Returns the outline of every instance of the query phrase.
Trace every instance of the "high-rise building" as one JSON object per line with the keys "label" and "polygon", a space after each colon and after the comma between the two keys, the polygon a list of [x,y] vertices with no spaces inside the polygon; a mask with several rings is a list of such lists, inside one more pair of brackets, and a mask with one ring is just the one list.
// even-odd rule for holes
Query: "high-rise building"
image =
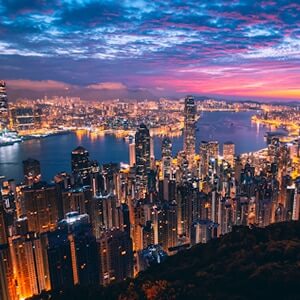
{"label": "high-rise building", "polygon": [[66,218],[59,222],[58,228],[61,230],[67,229],[68,233],[68,238],[70,242],[70,246],[72,262],[73,278],[75,284],[86,286],[94,285],[99,283],[99,265],[98,248],[95,236],[93,235],[92,230],[91,224],[89,222],[89,216],[86,214],[81,214],[81,215],[76,212],[71,212],[66,215]]}
{"label": "high-rise building", "polygon": [[55,229],[57,224],[58,218],[57,197],[57,193],[55,185],[49,184],[44,183],[46,182],[39,182],[39,183],[26,187],[22,191],[22,201],[24,205],[25,211],[28,221],[28,225],[29,231],[38,232],[44,232]]}
{"label": "high-rise building", "polygon": [[37,160],[31,158],[27,158],[29,159],[23,161],[23,166],[24,180],[25,185],[31,185],[40,181],[41,177],[41,173],[40,162]]}
{"label": "high-rise building", "polygon": [[172,169],[171,171],[172,159],[172,143],[170,139],[166,137],[166,138],[163,139],[162,144],[162,170],[163,178],[171,179],[171,175]]}
{"label": "high-rise building", "polygon": [[146,193],[147,180],[147,176],[150,169],[151,164],[150,155],[150,134],[148,129],[145,124],[141,124],[137,129],[135,136],[135,142],[136,164],[136,170],[137,190],[141,197]]}
{"label": "high-rise building", "polygon": [[68,238],[68,233],[67,229],[59,229],[52,232],[48,232],[42,235],[42,239],[44,242],[44,246],[47,252],[49,271],[50,275],[51,289],[53,290],[57,290],[65,288],[71,288],[74,284],[73,278],[72,259],[71,253],[70,242]]}
{"label": "high-rise building", "polygon": [[187,159],[189,163],[189,168],[191,168],[194,164],[195,151],[196,143],[196,106],[194,98],[192,96],[188,96],[185,98],[184,109],[184,150],[187,156]]}
{"label": "high-rise building", "polygon": [[160,209],[158,210],[157,217],[158,227],[157,225],[158,235],[158,242],[167,253],[168,249],[177,245],[177,226],[178,228],[177,219],[177,206],[175,201],[171,203],[164,203]]}
{"label": "high-rise building", "polygon": [[8,244],[1,244],[0,242],[0,299],[3,300],[12,300],[17,299],[15,284],[15,282],[13,276],[13,269],[10,252],[9,249]]}
{"label": "high-rise building", "polygon": [[135,143],[130,143],[129,146],[129,161],[130,167],[133,167],[135,165],[136,161],[135,147]]}
{"label": "high-rise building", "polygon": [[20,132],[21,131],[28,131],[41,128],[41,117],[42,113],[40,109],[37,109],[33,107],[19,107],[11,110],[11,114],[13,126],[14,129]]}
{"label": "high-rise building", "polygon": [[232,168],[233,166],[234,168],[235,151],[235,144],[231,142],[227,142],[223,144],[223,156],[224,160],[228,162]]}
{"label": "high-rise building", "polygon": [[4,81],[2,79],[0,82],[0,130],[4,129],[5,127],[6,129],[9,124],[9,116],[8,99],[6,91],[6,85]]}
{"label": "high-rise building", "polygon": [[46,252],[44,247],[42,245],[40,237],[35,233],[29,233],[24,236],[14,236],[9,239],[10,250],[12,257],[14,278],[16,282],[18,299],[25,299],[31,297],[31,296],[40,294],[43,290],[45,291],[50,290],[51,286]]}
{"label": "high-rise building", "polygon": [[76,176],[78,180],[85,181],[87,180],[91,169],[90,164],[89,157],[89,153],[84,147],[80,146],[78,147],[72,151],[71,156],[71,165],[73,174]]}
{"label": "high-rise building", "polygon": [[104,232],[99,240],[100,268],[100,283],[104,285],[115,282],[119,282],[124,280],[129,277],[133,277],[133,252],[132,241],[129,235],[124,231],[118,229],[109,230]]}

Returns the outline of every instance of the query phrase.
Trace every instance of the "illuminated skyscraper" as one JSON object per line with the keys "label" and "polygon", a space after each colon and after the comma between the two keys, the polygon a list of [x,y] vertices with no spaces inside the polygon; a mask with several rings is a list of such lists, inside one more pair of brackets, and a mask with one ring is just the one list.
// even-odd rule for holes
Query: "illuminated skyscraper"
{"label": "illuminated skyscraper", "polygon": [[99,283],[99,263],[98,256],[96,239],[92,232],[92,228],[89,222],[89,216],[86,214],[81,214],[81,215],[76,212],[71,212],[66,215],[66,218],[59,222],[59,229],[64,230],[66,227],[69,233],[68,238],[70,242],[70,246],[72,262],[73,275],[74,285],[79,284],[84,286],[88,286]]}
{"label": "illuminated skyscraper", "polygon": [[46,251],[42,245],[40,237],[34,233],[29,233],[24,236],[16,236],[9,238],[10,251],[12,256],[14,278],[17,284],[17,293],[19,297],[18,299],[25,299],[34,295],[37,295],[44,290],[50,290],[51,287]]}
{"label": "illuminated skyscraper", "polygon": [[137,189],[141,196],[145,193],[146,186],[147,184],[147,176],[150,169],[150,134],[148,129],[145,124],[141,124],[137,129],[137,131],[135,135],[135,141],[136,163],[136,169],[137,185]]}
{"label": "illuminated skyscraper", "polygon": [[89,152],[83,147],[80,146],[78,147],[72,151],[71,156],[71,160],[72,170],[73,174],[77,177],[78,180],[85,181],[87,180],[90,170],[91,170],[89,158]]}
{"label": "illuminated skyscraper", "polygon": [[168,138],[164,138],[162,142],[162,168],[163,178],[171,179],[171,173],[172,155],[172,143],[170,139]]}
{"label": "illuminated skyscraper", "polygon": [[129,161],[130,167],[133,167],[135,165],[136,161],[135,147],[135,143],[130,143],[129,146]]}
{"label": "illuminated skyscraper", "polygon": [[231,142],[225,142],[223,146],[223,154],[224,160],[228,162],[232,168],[234,166],[235,152],[235,144]]}
{"label": "illuminated skyscraper", "polygon": [[196,134],[196,106],[194,98],[192,96],[188,96],[185,98],[184,111],[184,150],[187,156],[187,159],[189,163],[189,168],[193,167],[194,161],[195,152]]}
{"label": "illuminated skyscraper", "polygon": [[38,232],[44,232],[55,229],[58,219],[57,198],[57,194],[55,185],[47,184],[43,182],[40,182],[29,187],[24,188],[22,191],[22,200],[25,210],[26,215],[28,220],[29,231]]}
{"label": "illuminated skyscraper", "polygon": [[2,79],[0,82],[0,130],[6,128],[9,124],[9,117],[8,104],[8,100],[6,90],[6,85],[4,81]]}
{"label": "illuminated skyscraper", "polygon": [[40,162],[37,160],[31,158],[27,158],[29,159],[23,161],[23,171],[24,175],[25,185],[31,185],[40,181],[41,177],[41,173]]}
{"label": "illuminated skyscraper", "polygon": [[129,235],[125,232],[118,229],[112,229],[114,230],[109,230],[103,233],[99,241],[100,265],[100,283],[104,285],[115,282],[119,282],[124,280],[129,277],[133,277],[133,254],[132,241]]}

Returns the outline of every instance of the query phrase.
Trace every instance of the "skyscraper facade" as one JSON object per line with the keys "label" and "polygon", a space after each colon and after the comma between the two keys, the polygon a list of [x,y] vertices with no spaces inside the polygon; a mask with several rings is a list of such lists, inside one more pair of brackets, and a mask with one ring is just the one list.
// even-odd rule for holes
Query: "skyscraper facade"
{"label": "skyscraper facade", "polygon": [[136,182],[138,194],[142,197],[145,193],[147,182],[147,178],[151,163],[150,154],[151,147],[150,144],[150,135],[149,130],[145,124],[141,124],[137,129],[135,136],[135,142],[136,164]]}
{"label": "skyscraper facade", "polygon": [[0,130],[7,128],[7,127],[9,124],[9,116],[8,103],[8,99],[6,91],[6,85],[4,81],[2,79],[0,82]]}
{"label": "skyscraper facade", "polygon": [[185,98],[184,109],[184,151],[186,152],[188,163],[189,161],[189,168],[191,168],[194,164],[195,151],[196,137],[196,106],[194,98],[192,96],[188,96]]}

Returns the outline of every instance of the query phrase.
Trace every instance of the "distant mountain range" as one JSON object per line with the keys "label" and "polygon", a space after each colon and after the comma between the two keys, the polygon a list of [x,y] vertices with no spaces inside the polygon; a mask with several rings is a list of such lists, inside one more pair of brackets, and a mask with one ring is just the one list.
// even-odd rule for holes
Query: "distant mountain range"
{"label": "distant mountain range", "polygon": [[8,87],[7,92],[10,100],[14,101],[20,98],[36,99],[40,99],[46,97],[50,98],[54,96],[60,96],[64,97],[68,96],[73,97],[79,97],[83,100],[108,100],[115,99],[119,98],[123,100],[134,99],[158,99],[158,97],[154,95],[147,90],[143,89],[127,89],[129,88],[110,90],[112,89],[96,89],[84,87],[71,87],[67,89],[58,90],[50,89],[41,90],[27,89],[13,89]]}
{"label": "distant mountain range", "polygon": [[[52,293],[51,299],[55,300],[74,299],[72,300],[91,299],[95,300],[106,299],[131,300],[147,299],[152,300],[177,299],[264,299],[300,299],[299,287],[300,273],[300,221],[274,224],[264,228],[235,227],[232,232],[218,239],[212,240],[208,244],[197,245],[190,249],[168,258],[164,263],[155,266],[140,274],[137,278],[105,288],[99,287],[79,287],[63,292]],[[48,294],[34,299],[48,299]]]}

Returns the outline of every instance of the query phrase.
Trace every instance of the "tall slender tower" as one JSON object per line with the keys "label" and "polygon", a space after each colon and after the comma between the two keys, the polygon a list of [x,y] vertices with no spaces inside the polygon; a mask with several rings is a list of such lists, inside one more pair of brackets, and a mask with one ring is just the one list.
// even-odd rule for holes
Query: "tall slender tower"
{"label": "tall slender tower", "polygon": [[7,128],[7,127],[9,124],[8,103],[8,100],[6,90],[6,85],[4,81],[2,80],[0,80],[0,130]]}
{"label": "tall slender tower", "polygon": [[163,139],[162,144],[162,168],[163,178],[171,179],[171,173],[172,155],[172,143],[170,139],[166,137],[166,138]]}
{"label": "tall slender tower", "polygon": [[146,190],[148,174],[150,170],[150,134],[148,129],[145,124],[141,124],[137,129],[137,131],[135,137],[135,144],[136,164],[137,186],[138,191],[143,193],[144,192],[141,192]]}
{"label": "tall slender tower", "polygon": [[196,133],[195,131],[196,127],[196,107],[194,98],[192,96],[188,96],[185,98],[184,113],[184,150],[186,154],[188,162],[189,162],[189,167],[192,167],[194,162],[195,151]]}

